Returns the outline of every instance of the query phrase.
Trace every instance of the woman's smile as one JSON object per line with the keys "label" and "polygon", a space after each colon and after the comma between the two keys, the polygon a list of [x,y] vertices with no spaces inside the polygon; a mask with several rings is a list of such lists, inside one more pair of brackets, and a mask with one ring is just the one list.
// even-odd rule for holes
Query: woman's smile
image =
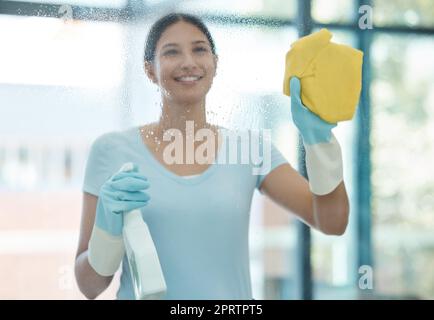
{"label": "woman's smile", "polygon": [[199,82],[203,77],[204,76],[197,76],[191,75],[193,76],[185,76],[175,77],[174,80],[184,85],[193,85]]}

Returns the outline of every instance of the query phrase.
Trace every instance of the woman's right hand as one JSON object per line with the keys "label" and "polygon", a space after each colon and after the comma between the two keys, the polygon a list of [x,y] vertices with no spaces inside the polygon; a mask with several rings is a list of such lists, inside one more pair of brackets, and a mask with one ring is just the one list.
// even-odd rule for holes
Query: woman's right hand
{"label": "woman's right hand", "polygon": [[148,194],[142,190],[149,189],[149,183],[146,177],[138,172],[138,166],[132,163],[127,163],[122,166],[119,172],[115,174],[102,185],[97,203],[95,221],[88,246],[88,259],[89,263],[96,272],[103,276],[110,276],[114,274],[119,267],[125,251],[122,235],[123,223],[123,214],[132,210],[137,209],[146,205],[150,198]]}
{"label": "woman's right hand", "polygon": [[142,174],[138,172],[138,165],[131,163],[127,163],[122,166],[119,172],[113,175],[110,179],[105,182],[101,188],[96,211],[96,218],[95,223],[99,228],[104,230],[114,236],[118,236],[122,234],[123,220],[123,213],[146,206],[150,198],[148,194],[143,191],[149,188],[149,183],[146,177]]}

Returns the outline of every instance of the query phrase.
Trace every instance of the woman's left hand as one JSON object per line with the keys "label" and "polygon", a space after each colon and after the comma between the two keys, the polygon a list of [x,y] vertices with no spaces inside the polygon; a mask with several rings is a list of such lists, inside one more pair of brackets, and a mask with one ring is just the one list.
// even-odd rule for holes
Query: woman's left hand
{"label": "woman's left hand", "polygon": [[302,137],[305,144],[311,145],[319,143],[326,143],[330,141],[331,137],[331,131],[336,125],[325,121],[311,111],[305,106],[303,104],[301,100],[301,81],[296,77],[292,77],[290,81],[291,95],[291,110],[292,118]]}

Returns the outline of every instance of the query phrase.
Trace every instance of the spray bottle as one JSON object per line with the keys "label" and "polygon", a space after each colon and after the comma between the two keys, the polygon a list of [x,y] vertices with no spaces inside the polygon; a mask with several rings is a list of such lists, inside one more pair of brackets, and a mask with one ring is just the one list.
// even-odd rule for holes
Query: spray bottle
{"label": "spray bottle", "polygon": [[[124,214],[123,238],[135,294],[136,300],[161,299],[165,296],[167,288],[157,252],[148,227],[144,221],[140,210],[136,209]],[[133,163],[127,163],[122,166],[121,171],[129,172],[133,169]]]}

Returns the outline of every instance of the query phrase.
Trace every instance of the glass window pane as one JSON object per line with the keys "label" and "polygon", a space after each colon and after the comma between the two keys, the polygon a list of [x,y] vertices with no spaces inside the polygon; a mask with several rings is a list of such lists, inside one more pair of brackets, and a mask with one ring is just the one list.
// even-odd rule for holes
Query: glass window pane
{"label": "glass window pane", "polygon": [[[158,110],[156,87],[147,80],[143,70],[143,45],[149,27],[148,20],[143,27],[135,25],[126,31],[123,25],[101,22],[67,22],[46,18],[1,16],[1,26],[13,31],[13,35],[2,35],[1,41],[6,49],[0,53],[2,68],[8,71],[1,75],[0,90],[0,106],[3,117],[0,118],[0,187],[3,192],[0,200],[0,218],[8,222],[0,227],[0,240],[10,243],[6,249],[0,248],[0,264],[17,270],[15,277],[1,278],[6,298],[81,298],[73,274],[72,258],[76,248],[79,226],[82,178],[90,143],[97,135],[121,128],[123,117],[134,115],[133,124],[147,122],[154,114],[148,110]],[[280,29],[261,27],[236,27],[208,24],[215,39],[220,60],[216,79],[209,97],[208,113],[211,121],[234,127],[271,128],[278,147],[290,160],[295,158],[295,132],[289,117],[289,99],[281,93],[283,78],[285,53],[296,37],[296,31],[290,28]],[[288,214],[256,195],[251,208],[256,213],[250,235],[259,240],[252,245],[251,265],[256,296],[288,297],[288,278],[291,273],[291,254],[294,243]],[[29,278],[23,275],[38,278],[33,293],[25,289]],[[102,297],[112,297],[117,285],[116,280]],[[35,274],[26,273],[23,266],[28,264],[31,258]],[[17,219],[7,219],[1,215],[12,214]],[[20,71],[13,74],[11,65]],[[263,256],[270,257],[265,263]],[[38,259],[31,255],[36,252]],[[67,64],[62,70],[63,62]]]}
{"label": "glass window pane", "polygon": [[0,33],[0,41],[2,48],[0,52],[0,83],[43,85],[55,85],[81,87],[112,87],[120,85],[123,75],[122,51],[121,40],[122,32],[117,24],[108,22],[89,22],[81,21],[65,22],[60,19],[36,17],[27,17],[0,15],[0,29],[10,31]]}
{"label": "glass window pane", "polygon": [[354,1],[346,0],[312,0],[312,17],[315,21],[323,23],[335,23],[344,22],[348,23],[353,21],[355,16],[357,12],[354,7]]}
{"label": "glass window pane", "polygon": [[434,44],[432,37],[397,36],[385,34],[375,36],[372,47],[373,79],[371,91],[372,98],[373,194],[373,232],[376,290],[384,295],[406,297],[430,298],[434,297],[434,274],[433,270],[434,258],[433,234],[434,226],[434,183],[432,177],[432,163],[434,163],[434,79]]}
{"label": "glass window pane", "polygon": [[[291,44],[298,37],[294,28],[277,28],[240,25],[236,26],[210,23],[209,27],[215,41],[219,58],[216,77],[207,100],[207,110],[209,119],[226,127],[259,129],[268,128],[272,130],[272,138],[280,150],[295,167],[296,161],[296,132],[290,121],[289,98],[282,94],[282,88],[285,60],[285,55]],[[252,204],[250,237],[252,285],[254,296],[260,299],[285,299],[294,298],[294,259],[295,236],[293,221],[287,212],[262,195],[256,192]],[[252,1],[230,2],[224,1],[194,2],[183,2],[179,8],[194,13],[201,12],[213,14],[233,14],[243,16],[254,15],[287,17],[292,15],[294,1],[283,2],[269,1]]]}
{"label": "glass window pane", "polygon": [[237,15],[243,17],[255,16],[283,18],[292,18],[295,16],[296,8],[296,1],[294,0],[283,1],[277,0],[242,0],[238,1],[226,0],[213,0],[209,1],[183,1],[178,6],[179,9],[199,12],[215,15],[221,14],[226,15]]}
{"label": "glass window pane", "polygon": [[[314,230],[312,233],[312,258],[314,289],[314,299],[352,299],[356,297],[356,290],[354,286],[355,269],[354,262],[355,257],[352,253],[354,248],[353,239],[355,230],[354,221],[350,220],[345,235],[340,237],[330,237]],[[346,183],[346,187],[350,200],[352,195],[353,167],[353,155],[355,119],[350,121],[340,122],[333,131],[341,146],[343,156],[344,172],[344,180]],[[333,36],[331,41],[335,43],[348,45],[355,48],[356,44],[356,39],[353,33],[329,28]],[[320,29],[315,29],[314,32],[318,31]]]}
{"label": "glass window pane", "polygon": [[[262,27],[228,26],[217,24],[209,24],[209,28],[215,42],[219,58],[216,77],[210,92],[207,97],[207,120],[230,128],[271,129],[274,142],[281,151],[295,167],[296,160],[296,132],[290,121],[289,98],[282,94],[282,88],[285,58],[286,52],[296,37],[296,31],[292,28],[281,29]],[[287,213],[257,192],[253,200],[251,218],[251,260],[252,286],[255,297],[273,299],[289,298],[294,296],[291,292],[291,281],[293,273],[294,232],[292,228],[292,221]],[[144,114],[143,106],[148,104],[148,95],[141,94],[134,106],[136,114]],[[143,42],[143,32],[138,32],[135,43]]]}
{"label": "glass window pane", "polygon": [[[119,106],[124,106],[120,89],[124,80],[123,28],[115,23],[81,21],[65,23],[61,20],[41,17],[21,17],[0,15],[0,30],[9,30],[0,34],[0,129],[0,244],[0,264],[5,272],[0,274],[0,298],[7,299],[75,299],[83,298],[77,287],[74,277],[73,258],[77,249],[81,200],[81,187],[89,145],[96,136],[119,126]],[[117,280],[100,298],[113,298]]]}
{"label": "glass window pane", "polygon": [[390,25],[406,26],[413,27],[417,26],[422,27],[434,27],[434,2],[431,0],[417,0],[419,1],[403,0],[390,1],[386,0],[373,0],[373,12],[374,24],[379,26]]}
{"label": "glass window pane", "polygon": [[51,4],[61,4],[77,6],[99,7],[108,8],[121,8],[126,6],[128,0],[11,0],[9,1],[20,2],[40,3]]}

